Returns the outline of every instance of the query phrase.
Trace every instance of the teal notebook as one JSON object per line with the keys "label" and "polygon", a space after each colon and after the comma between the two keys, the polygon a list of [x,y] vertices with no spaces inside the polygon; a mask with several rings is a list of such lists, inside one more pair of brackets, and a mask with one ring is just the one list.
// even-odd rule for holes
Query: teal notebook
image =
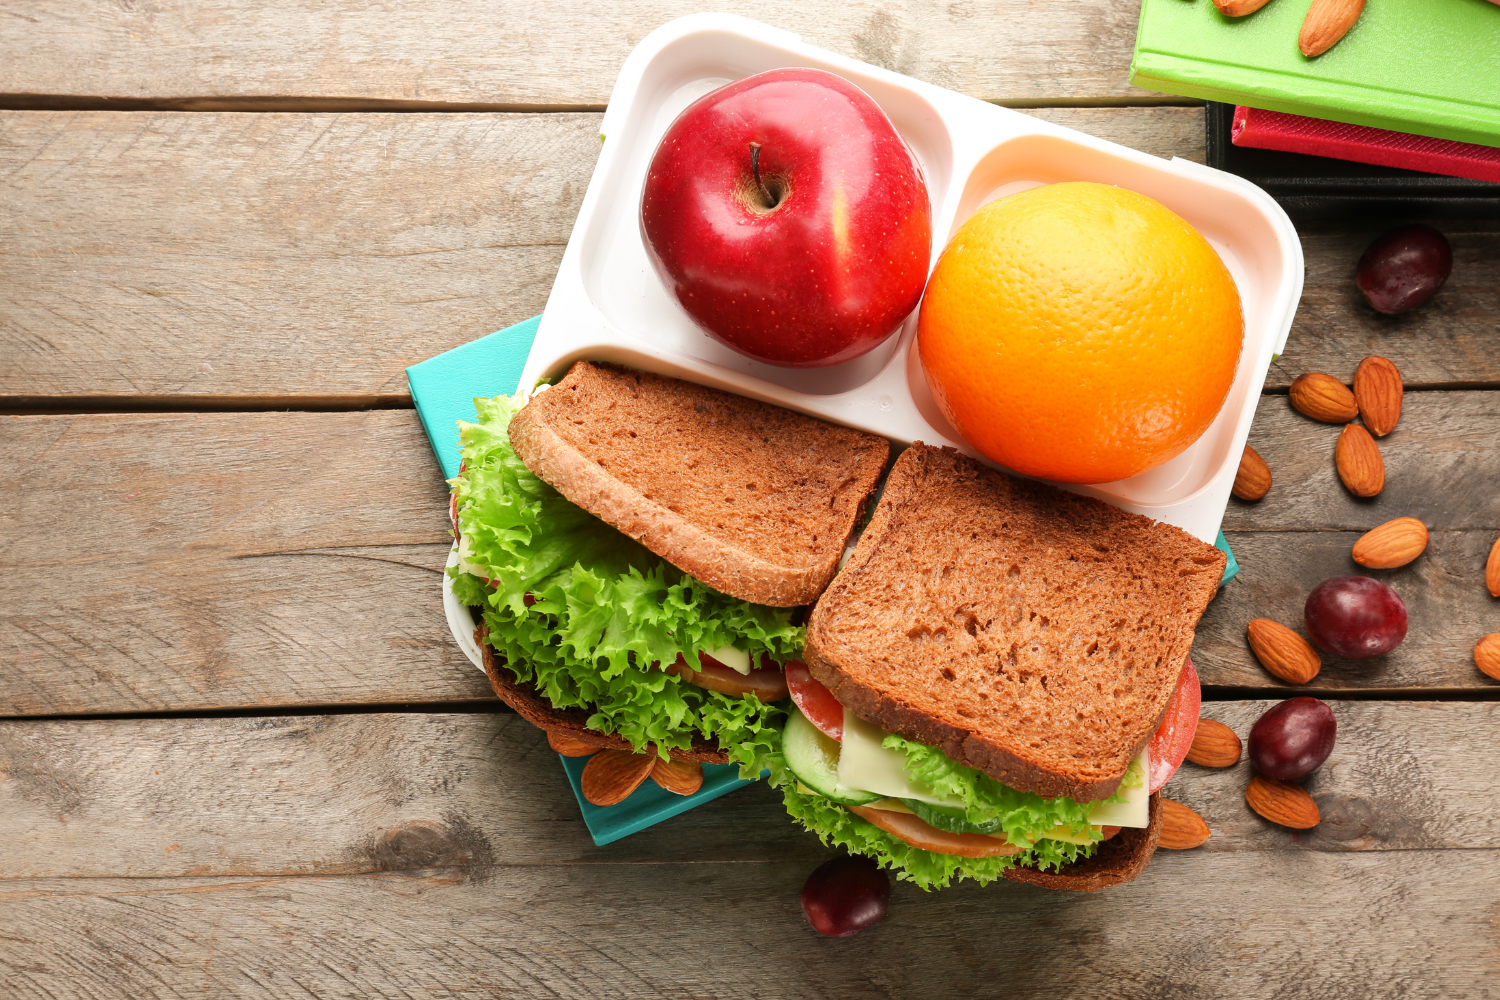
{"label": "teal notebook", "polygon": [[[541,318],[536,316],[406,369],[413,402],[446,479],[456,476],[461,465],[457,421],[473,422],[477,417],[472,399],[514,393]],[[737,765],[704,765],[704,786],[692,796],[678,796],[647,780],[630,797],[615,806],[601,807],[585,801],[579,783],[585,758],[559,757],[593,840],[601,846],[648,827],[750,783],[739,778]],[[1238,573],[1238,565],[1221,531],[1216,545],[1229,556],[1224,581]]]}
{"label": "teal notebook", "polygon": [[1310,0],[1272,0],[1258,11],[1240,18],[1224,17],[1209,0],[1143,0],[1130,83],[1145,89],[1483,145],[1500,146],[1500,5],[1481,0],[1377,0],[1368,4],[1356,25],[1329,51],[1310,60],[1299,52],[1297,39]]}

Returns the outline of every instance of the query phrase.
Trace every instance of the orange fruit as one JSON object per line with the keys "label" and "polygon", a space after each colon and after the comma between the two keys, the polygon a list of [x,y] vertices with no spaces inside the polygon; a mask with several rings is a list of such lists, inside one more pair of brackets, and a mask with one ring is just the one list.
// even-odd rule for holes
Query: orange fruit
{"label": "orange fruit", "polygon": [[1232,385],[1243,340],[1243,312],[1233,279],[1213,248],[1194,227],[1159,203],[1136,192],[1096,183],[1070,181],[1029,189],[987,204],[966,221],[946,247],[928,283],[919,317],[918,346],[927,381],[942,411],[960,435],[986,457],[1024,475],[1064,482],[1103,483],[1129,478],[1173,458],[1198,439],[1214,420]]}

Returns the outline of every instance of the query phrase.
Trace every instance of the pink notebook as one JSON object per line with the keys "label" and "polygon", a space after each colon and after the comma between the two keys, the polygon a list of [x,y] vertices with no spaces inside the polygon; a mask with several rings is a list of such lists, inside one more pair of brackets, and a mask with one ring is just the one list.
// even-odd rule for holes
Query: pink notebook
{"label": "pink notebook", "polygon": [[1291,114],[1237,106],[1231,130],[1234,145],[1314,155],[1500,183],[1500,148],[1413,135],[1396,131],[1346,124]]}

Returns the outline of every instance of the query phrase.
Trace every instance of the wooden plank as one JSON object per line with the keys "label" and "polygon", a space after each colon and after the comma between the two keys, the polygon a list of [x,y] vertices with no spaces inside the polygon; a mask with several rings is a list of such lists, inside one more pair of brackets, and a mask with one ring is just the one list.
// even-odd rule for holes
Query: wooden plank
{"label": "wooden plank", "polygon": [[[1208,684],[1256,686],[1276,684],[1250,653],[1244,632],[1249,621],[1264,616],[1303,632],[1303,605],[1313,586],[1333,576],[1363,575],[1385,580],[1401,594],[1409,609],[1409,636],[1395,652],[1372,661],[1347,661],[1324,655],[1324,669],[1311,686],[1329,690],[1381,687],[1491,689],[1494,683],[1476,670],[1472,650],[1479,637],[1500,630],[1500,606],[1484,589],[1484,562],[1500,531],[1500,497],[1492,487],[1500,475],[1500,392],[1409,392],[1398,429],[1379,441],[1387,471],[1386,488],[1373,500],[1356,499],[1339,484],[1332,456],[1341,428],[1302,417],[1283,396],[1263,396],[1249,439],[1272,468],[1273,490],[1254,504],[1231,499],[1223,526],[1243,569],[1210,606],[1198,629],[1193,656]],[[1400,516],[1418,517],[1433,531],[1427,551],[1412,564],[1393,570],[1370,570],[1352,562],[1352,544],[1368,529]]]}
{"label": "wooden plank", "polygon": [[1409,630],[1403,643],[1387,656],[1366,660],[1347,660],[1322,653],[1323,669],[1306,688],[1329,692],[1365,690],[1494,691],[1497,684],[1476,669],[1472,649],[1481,636],[1500,630],[1500,605],[1484,591],[1483,576],[1484,557],[1500,532],[1464,530],[1435,532],[1426,555],[1399,570],[1368,570],[1353,563],[1349,553],[1360,532],[1282,531],[1226,534],[1243,568],[1241,574],[1225,586],[1205,613],[1197,629],[1192,656],[1204,684],[1280,689],[1289,694],[1299,690],[1275,679],[1259,665],[1248,645],[1245,629],[1254,618],[1271,618],[1307,637],[1303,614],[1306,597],[1317,584],[1335,576],[1362,575],[1388,581],[1408,606]]}
{"label": "wooden plank", "polygon": [[[0,878],[257,877],[353,875],[415,867],[552,866],[620,864],[701,865],[717,862],[817,861],[832,853],[787,817],[778,794],[759,783],[604,848],[593,846],[558,762],[541,733],[518,716],[499,714],[352,714],[333,716],[77,721],[0,722],[0,870]],[[1334,701],[1339,730],[1334,754],[1305,784],[1321,808],[1323,823],[1307,833],[1278,828],[1250,812],[1242,796],[1252,773],[1248,761],[1222,771],[1186,764],[1165,791],[1199,811],[1214,834],[1195,855],[1252,851],[1397,851],[1500,848],[1500,819],[1495,813],[1492,747],[1500,738],[1500,703]],[[1272,701],[1207,703],[1203,715],[1229,724],[1243,738]]]}
{"label": "wooden plank", "polygon": [[451,641],[441,610],[439,574],[447,553],[444,483],[413,410],[335,414],[280,413],[0,418],[0,465],[8,470],[0,516],[0,664],[0,714],[37,714],[488,697],[488,684]]}
{"label": "wooden plank", "polygon": [[[403,367],[541,311],[597,155],[598,115],[337,115],[0,112],[0,169],[8,188],[0,207],[0,276],[9,301],[0,315],[0,407],[187,405],[215,408],[276,405],[354,406],[407,400]],[[1346,378],[1365,353],[1384,351],[1414,383],[1500,383],[1495,316],[1500,315],[1500,232],[1478,226],[1452,234],[1459,260],[1452,281],[1433,304],[1404,318],[1380,319],[1359,303],[1349,276],[1367,233],[1307,233],[1308,285],[1285,357],[1273,367],[1269,385],[1283,387],[1306,367],[1323,368]],[[1193,107],[1146,109],[1047,109],[1040,117],[1159,155],[1203,159],[1202,111]]]}
{"label": "wooden plank", "polygon": [[[487,698],[488,687],[452,644],[438,601],[438,571],[448,547],[442,480],[414,414],[406,410],[359,413],[180,414],[1,418],[0,458],[18,474],[0,483],[0,701],[0,714],[24,715]],[[1349,500],[1327,470],[1336,430],[1284,412],[1284,399],[1267,396],[1253,440],[1264,443],[1279,484],[1259,506],[1232,504],[1227,526],[1243,571],[1208,608],[1194,652],[1205,684],[1277,688],[1244,644],[1244,627],[1253,617],[1271,617],[1296,627],[1306,593],[1324,578],[1355,572],[1348,551],[1360,531],[1397,515],[1416,513],[1435,530],[1430,552],[1406,568],[1372,574],[1391,580],[1411,608],[1411,632],[1402,647],[1383,660],[1361,664],[1329,662],[1317,685],[1333,689],[1487,689],[1493,684],[1472,666],[1471,649],[1478,636],[1500,629],[1496,603],[1481,589],[1483,557],[1500,531],[1500,509],[1482,486],[1499,476],[1495,392],[1412,394],[1400,429],[1386,441],[1391,487],[1371,506]]]}
{"label": "wooden plank", "polygon": [[1274,486],[1258,503],[1231,499],[1223,523],[1225,531],[1363,531],[1400,516],[1417,517],[1438,531],[1471,530],[1500,532],[1500,494],[1493,486],[1500,477],[1500,393],[1492,391],[1423,391],[1405,393],[1398,428],[1378,441],[1386,471],[1386,485],[1377,497],[1362,500],[1349,493],[1338,480],[1334,456],[1341,425],[1322,423],[1303,416],[1292,407],[1288,395],[1263,395],[1248,439],[1270,466]]}
{"label": "wooden plank", "polygon": [[[0,314],[0,395],[15,405],[54,405],[58,396],[221,406],[276,403],[279,396],[325,405],[407,400],[404,367],[542,311],[598,151],[598,115],[349,115],[0,112],[0,171],[9,189],[0,207],[0,275],[10,304]],[[1201,158],[1201,109],[1166,108],[1140,112],[1068,110],[1045,116],[1165,155],[1181,149]]]}
{"label": "wooden plank", "polygon": [[1383,232],[1409,220],[1376,216],[1355,224],[1326,224],[1299,227],[1306,261],[1306,284],[1286,350],[1272,366],[1266,385],[1282,390],[1304,371],[1324,371],[1349,384],[1360,359],[1376,353],[1395,361],[1408,385],[1438,386],[1451,383],[1495,385],[1500,382],[1500,225],[1493,219],[1439,222],[1454,249],[1454,268],[1446,285],[1428,304],[1402,316],[1384,316],[1372,310],[1355,284],[1356,264],[1370,242]]}
{"label": "wooden plank", "polygon": [[[320,108],[331,102],[397,102],[422,106],[601,107],[607,103],[621,65],[631,49],[660,24],[704,8],[691,0],[620,3],[596,0],[455,8],[434,0],[419,0],[381,9],[303,0],[270,6],[238,0],[213,0],[165,8],[127,4],[86,12],[36,0],[15,0],[0,23],[0,94],[89,96],[116,101],[153,101],[185,111],[253,107]],[[757,6],[755,19],[801,35],[805,42],[988,100],[1045,102],[1152,98],[1126,84],[1139,6],[1083,0],[1058,7],[1027,0],[955,5],[937,0],[877,0],[813,7],[787,0]]]}
{"label": "wooden plank", "polygon": [[1497,853],[1490,850],[1350,854],[1267,852],[1160,855],[1136,883],[1094,894],[1064,894],[1006,882],[926,893],[898,883],[885,921],[851,940],[820,939],[807,927],[796,900],[813,863],[484,867],[331,878],[23,880],[0,885],[0,955],[12,996],[53,1000],[104,996],[289,998],[546,997],[971,997],[979,993],[1021,998],[1081,997],[1314,997],[1345,1000],[1490,996],[1494,977]]}
{"label": "wooden plank", "polygon": [[404,367],[542,310],[599,146],[597,115],[219,115],[0,113],[0,174],[7,177],[0,273],[10,303],[0,320],[0,395],[174,397],[339,397],[347,406],[408,397]]}

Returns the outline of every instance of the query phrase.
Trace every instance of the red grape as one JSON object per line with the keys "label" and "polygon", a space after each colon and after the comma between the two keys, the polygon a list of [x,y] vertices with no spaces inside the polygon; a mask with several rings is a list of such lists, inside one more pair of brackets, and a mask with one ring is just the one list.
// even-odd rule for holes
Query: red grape
{"label": "red grape", "polygon": [[1312,697],[1295,697],[1276,705],[1261,716],[1252,728],[1249,737],[1249,757],[1254,767],[1265,776],[1285,781],[1294,781],[1306,776],[1325,762],[1333,749],[1336,735],[1336,721],[1331,709],[1324,703]]}
{"label": "red grape", "polygon": [[805,884],[801,894],[802,907],[811,926],[820,934],[836,937],[851,936],[875,924],[885,915],[891,891],[889,877],[871,858],[860,856],[845,856],[824,863],[813,872]]}
{"label": "red grape", "polygon": [[1317,645],[1329,652],[1342,657],[1357,659],[1381,656],[1396,648],[1404,639],[1408,626],[1408,616],[1405,604],[1392,588],[1382,582],[1363,576],[1334,577],[1321,583],[1309,595],[1304,607],[1305,620],[1310,636]]}
{"label": "red grape", "polygon": [[1357,284],[1373,308],[1382,313],[1393,315],[1410,310],[1428,301],[1446,282],[1452,270],[1452,250],[1445,237],[1430,226],[1415,224],[1392,229],[1372,242],[1360,259],[1357,269]]}

